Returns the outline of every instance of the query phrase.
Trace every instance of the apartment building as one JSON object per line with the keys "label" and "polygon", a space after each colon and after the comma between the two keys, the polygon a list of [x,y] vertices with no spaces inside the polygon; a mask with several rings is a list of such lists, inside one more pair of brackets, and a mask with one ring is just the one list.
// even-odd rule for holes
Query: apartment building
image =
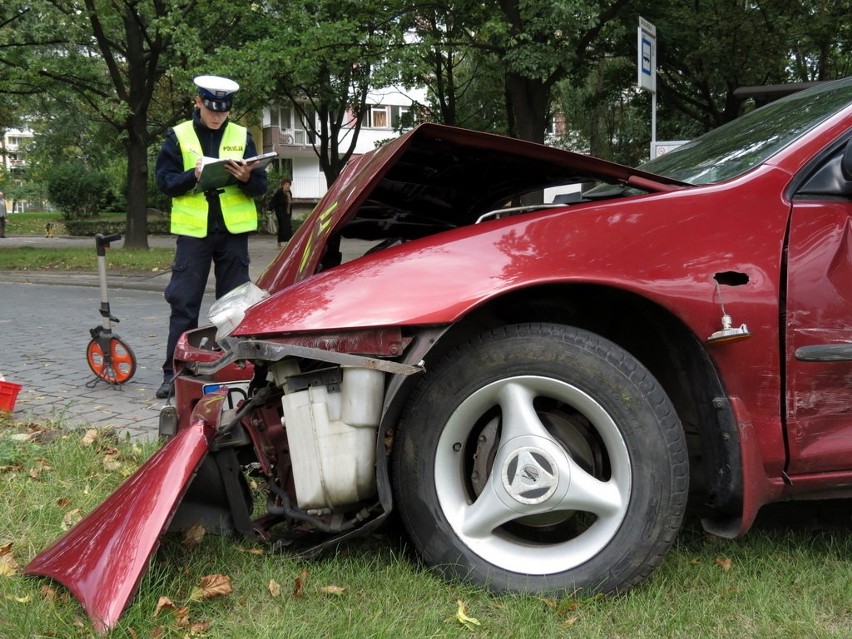
{"label": "apartment building", "polygon": [[2,163],[4,168],[7,172],[11,172],[25,168],[26,164],[26,145],[33,139],[34,135],[30,130],[8,129],[4,132],[2,149],[0,149],[0,153],[2,153]]}
{"label": "apartment building", "polygon": [[[26,166],[26,146],[33,139],[34,135],[32,131],[25,129],[7,129],[3,132],[2,143],[0,150],[0,162],[5,173],[14,180]],[[31,205],[28,201],[14,198],[6,195],[7,212],[22,212],[29,209]]]}
{"label": "apartment building", "polygon": [[[293,177],[292,191],[295,201],[315,202],[319,200],[327,191],[326,180],[313,147],[311,134],[300,120],[299,115],[291,104],[272,104],[264,109],[262,119],[262,152],[276,151],[279,155],[278,168]],[[415,89],[409,90],[391,87],[371,92],[367,99],[368,108],[366,119],[362,124],[354,153],[358,155],[374,150],[379,142],[400,135],[396,130],[400,121],[411,109],[414,104],[426,104],[425,90]],[[340,145],[348,145],[355,122],[354,113],[348,126],[344,126],[340,136]]]}

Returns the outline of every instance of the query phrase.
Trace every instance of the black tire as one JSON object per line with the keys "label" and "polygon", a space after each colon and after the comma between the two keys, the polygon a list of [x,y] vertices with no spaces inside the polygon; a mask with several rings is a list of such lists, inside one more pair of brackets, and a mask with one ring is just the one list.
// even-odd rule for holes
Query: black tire
{"label": "black tire", "polygon": [[587,331],[554,324],[511,325],[485,333],[431,365],[409,401],[395,437],[393,471],[395,499],[407,531],[424,560],[449,578],[477,582],[496,592],[564,593],[624,591],[643,580],[658,566],[677,535],[684,514],[688,489],[688,462],[683,430],[668,398],[653,376],[636,360],[618,346]]}

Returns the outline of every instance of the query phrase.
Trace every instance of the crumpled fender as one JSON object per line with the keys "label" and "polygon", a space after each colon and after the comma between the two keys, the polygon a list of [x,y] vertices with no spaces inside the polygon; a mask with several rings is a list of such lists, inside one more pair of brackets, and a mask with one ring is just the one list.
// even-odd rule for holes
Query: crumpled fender
{"label": "crumpled fender", "polygon": [[206,456],[213,431],[210,422],[203,417],[217,415],[225,395],[213,394],[202,399],[194,412],[191,426],[170,440],[146,462],[108,498],[62,537],[32,559],[23,572],[27,574],[50,577],[67,587],[80,602],[97,632],[104,632],[114,625],[135,593],[153,555],[198,467]]}

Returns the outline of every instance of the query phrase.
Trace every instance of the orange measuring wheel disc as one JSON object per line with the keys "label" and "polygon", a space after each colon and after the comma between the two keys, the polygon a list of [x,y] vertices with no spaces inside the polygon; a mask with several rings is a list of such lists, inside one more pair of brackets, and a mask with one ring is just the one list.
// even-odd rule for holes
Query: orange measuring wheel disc
{"label": "orange measuring wheel disc", "polygon": [[96,339],[92,339],[87,346],[87,361],[94,374],[101,379],[113,384],[123,384],[132,378],[136,370],[136,360],[135,355],[131,347],[118,337],[110,337],[108,345],[111,362],[108,363],[102,348]]}

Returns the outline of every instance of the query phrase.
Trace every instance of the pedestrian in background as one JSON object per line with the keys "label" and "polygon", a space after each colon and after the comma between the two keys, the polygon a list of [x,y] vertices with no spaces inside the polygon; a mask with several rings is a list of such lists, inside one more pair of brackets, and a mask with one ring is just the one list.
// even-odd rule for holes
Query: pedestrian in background
{"label": "pedestrian in background", "polygon": [[[177,236],[175,257],[170,281],[165,290],[165,298],[171,308],[166,356],[163,366],[163,382],[156,392],[158,398],[167,398],[172,390],[174,352],[178,339],[184,332],[197,328],[201,304],[212,262],[215,278],[215,295],[217,299],[236,287],[249,281],[248,233],[257,230],[257,209],[253,198],[266,193],[267,181],[265,169],[254,170],[242,159],[257,155],[256,145],[247,129],[228,120],[234,95],[240,89],[237,83],[227,78],[205,75],[194,78],[197,91],[192,119],[177,125],[168,132],[157,159],[156,174],[158,188],[172,199],[171,232]],[[236,179],[235,184],[202,192],[193,190],[201,174],[202,157],[229,159],[224,169]]]}
{"label": "pedestrian in background", "polygon": [[6,228],[7,216],[6,203],[3,192],[0,192],[0,238],[6,238]]}
{"label": "pedestrian in background", "polygon": [[278,248],[282,248],[292,235],[292,206],[291,179],[286,177],[281,180],[279,187],[274,193],[270,201],[268,208],[275,213],[277,224],[277,244]]}

